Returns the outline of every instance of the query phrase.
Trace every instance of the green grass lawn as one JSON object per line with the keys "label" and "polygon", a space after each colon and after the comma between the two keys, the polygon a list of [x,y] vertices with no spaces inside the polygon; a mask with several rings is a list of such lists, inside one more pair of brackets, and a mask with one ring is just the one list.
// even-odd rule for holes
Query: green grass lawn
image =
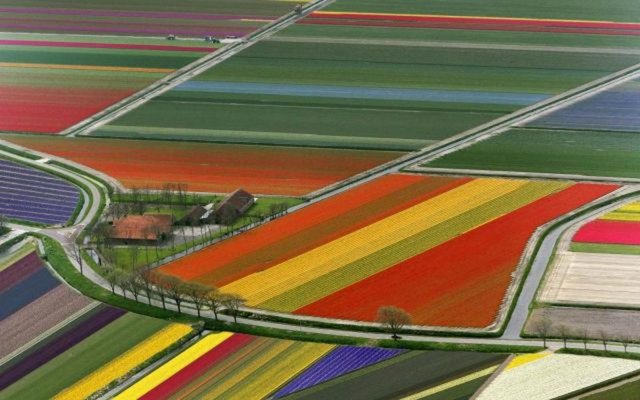
{"label": "green grass lawn", "polygon": [[51,398],[60,391],[72,385],[87,375],[101,367],[168,325],[166,321],[130,313],[128,313],[26,376],[0,393],[0,399],[42,399]]}
{"label": "green grass lawn", "polygon": [[627,178],[640,178],[640,135],[632,133],[577,131],[534,129],[514,129],[443,157],[425,165],[429,167],[548,173],[573,174]]}

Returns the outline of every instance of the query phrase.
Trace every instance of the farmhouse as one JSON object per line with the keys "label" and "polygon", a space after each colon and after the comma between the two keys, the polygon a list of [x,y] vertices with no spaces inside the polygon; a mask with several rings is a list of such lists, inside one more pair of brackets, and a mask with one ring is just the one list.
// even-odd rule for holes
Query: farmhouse
{"label": "farmhouse", "polygon": [[159,214],[147,214],[143,215],[130,215],[114,221],[110,234],[110,238],[117,241],[121,241],[125,243],[138,242],[154,242],[161,241],[170,236],[172,228],[173,219],[171,215]]}
{"label": "farmhouse", "polygon": [[227,225],[233,223],[238,218],[245,214],[249,210],[256,200],[253,195],[242,189],[238,189],[229,195],[217,204],[216,204],[208,218],[209,221]]}

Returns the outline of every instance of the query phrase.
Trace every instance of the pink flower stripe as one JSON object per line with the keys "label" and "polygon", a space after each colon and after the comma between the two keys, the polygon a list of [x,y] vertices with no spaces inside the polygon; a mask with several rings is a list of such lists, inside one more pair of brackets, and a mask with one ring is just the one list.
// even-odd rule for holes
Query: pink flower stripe
{"label": "pink flower stripe", "polygon": [[215,50],[214,48],[187,46],[153,45],[122,44],[108,43],[73,42],[44,41],[30,40],[0,40],[0,45],[19,46],[57,47],[84,48],[120,49],[146,50],[157,51],[172,51],[195,52],[209,52]]}
{"label": "pink flower stripe", "polygon": [[640,223],[627,221],[599,220],[595,220],[582,227],[574,237],[574,242],[587,243],[615,244],[630,245],[640,245]]}

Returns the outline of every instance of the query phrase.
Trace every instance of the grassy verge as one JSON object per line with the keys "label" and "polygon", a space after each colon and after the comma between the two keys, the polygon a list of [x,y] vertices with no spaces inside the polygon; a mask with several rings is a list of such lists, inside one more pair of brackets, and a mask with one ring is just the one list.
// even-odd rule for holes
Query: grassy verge
{"label": "grassy verge", "polygon": [[15,149],[14,148],[3,145],[0,144],[0,150],[16,155],[33,160],[37,160],[41,159],[41,157],[30,153]]}
{"label": "grassy verge", "polygon": [[38,234],[32,234],[42,241],[45,253],[43,257],[64,280],[83,294],[89,297],[107,304],[137,313],[167,320],[173,322],[188,323],[197,323],[197,319],[189,316],[168,310],[164,310],[125,298],[109,291],[93,283],[87,278],[80,274],[71,263],[67,257],[61,245],[54,240],[46,236]]}
{"label": "grassy verge", "polygon": [[0,245],[0,253],[2,253],[21,241],[26,237],[26,234],[22,234],[17,236]]}
{"label": "grassy verge", "polygon": [[640,353],[634,353],[614,351],[594,350],[589,350],[569,348],[563,348],[565,349],[558,350],[557,353],[579,355],[584,355],[600,357],[611,357],[628,359],[633,360],[640,360]]}

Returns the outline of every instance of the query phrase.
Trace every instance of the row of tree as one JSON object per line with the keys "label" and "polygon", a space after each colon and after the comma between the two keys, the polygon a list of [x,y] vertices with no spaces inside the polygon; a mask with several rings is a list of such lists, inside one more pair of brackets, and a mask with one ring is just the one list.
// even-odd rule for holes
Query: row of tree
{"label": "row of tree", "polygon": [[558,338],[562,340],[565,348],[569,339],[575,338],[583,342],[584,350],[587,351],[587,345],[590,339],[596,339],[602,343],[605,351],[607,351],[607,344],[613,341],[621,343],[624,348],[624,352],[627,353],[627,348],[630,343],[634,342],[633,337],[629,334],[623,334],[615,335],[610,333],[605,329],[598,330],[597,332],[591,332],[586,328],[572,328],[564,324],[554,324],[548,316],[543,316],[534,321],[533,326],[533,333],[542,339],[544,347],[546,347],[546,343],[549,338]]}
{"label": "row of tree", "polygon": [[108,282],[113,293],[119,288],[125,298],[129,292],[136,302],[141,295],[145,296],[149,305],[151,305],[152,298],[156,297],[161,301],[163,309],[166,310],[166,303],[169,298],[176,304],[178,313],[182,313],[182,304],[188,300],[195,308],[199,318],[202,310],[208,309],[213,312],[216,320],[218,320],[218,314],[222,309],[226,309],[236,322],[241,307],[245,304],[245,300],[239,295],[230,293],[222,293],[216,288],[211,287],[196,283],[186,282],[174,277],[154,273],[147,269],[139,268],[132,271],[125,271],[114,268],[106,267],[104,277]]}

